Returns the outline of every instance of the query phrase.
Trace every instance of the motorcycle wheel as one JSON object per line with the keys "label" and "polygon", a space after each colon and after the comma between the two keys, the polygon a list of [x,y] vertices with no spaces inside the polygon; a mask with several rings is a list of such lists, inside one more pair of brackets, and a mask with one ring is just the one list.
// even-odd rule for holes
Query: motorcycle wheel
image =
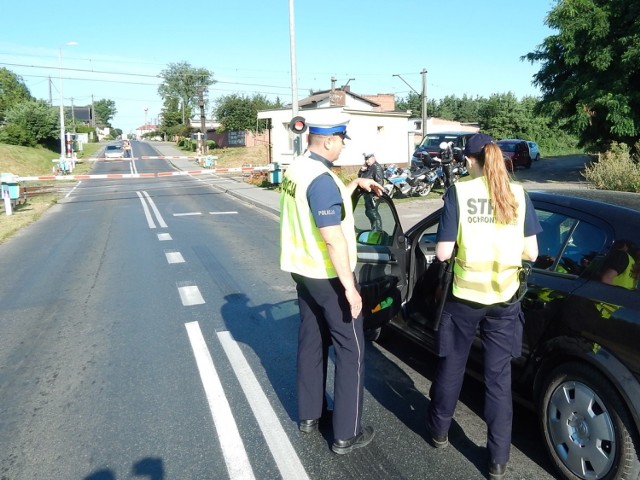
{"label": "motorcycle wheel", "polygon": [[428,183],[421,187],[418,191],[418,195],[422,197],[427,196],[431,191],[433,187],[433,183]]}

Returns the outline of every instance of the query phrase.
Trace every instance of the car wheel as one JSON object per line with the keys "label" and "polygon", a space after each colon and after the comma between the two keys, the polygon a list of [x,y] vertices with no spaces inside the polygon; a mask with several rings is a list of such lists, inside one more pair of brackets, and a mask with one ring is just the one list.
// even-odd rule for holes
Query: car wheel
{"label": "car wheel", "polygon": [[639,445],[636,434],[632,429],[633,422],[621,398],[604,376],[593,368],[579,363],[569,363],[556,368],[547,378],[538,407],[543,436],[547,450],[555,466],[562,474],[563,478],[574,480],[599,479],[637,479],[640,474]]}
{"label": "car wheel", "polygon": [[528,169],[530,169],[532,165],[532,160],[530,157],[525,165],[525,168]]}
{"label": "car wheel", "polygon": [[537,161],[540,159],[540,155],[538,154],[536,154],[536,156],[534,160]]}

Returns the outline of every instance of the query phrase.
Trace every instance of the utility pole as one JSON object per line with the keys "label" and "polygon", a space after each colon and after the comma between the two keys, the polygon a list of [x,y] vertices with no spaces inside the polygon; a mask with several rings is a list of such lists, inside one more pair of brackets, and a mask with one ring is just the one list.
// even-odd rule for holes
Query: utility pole
{"label": "utility pole", "polygon": [[71,102],[71,109],[72,117],[73,131],[75,134],[76,130],[75,120],[74,107],[74,98],[72,97],[70,98]]}
{"label": "utility pole", "polygon": [[201,136],[201,141],[200,150],[202,154],[206,153],[206,136],[205,113],[204,90],[204,86],[198,86],[198,93],[200,112]]}
{"label": "utility pole", "polygon": [[400,78],[413,92],[421,98],[422,112],[422,132],[423,140],[427,133],[427,84],[426,80],[427,70],[423,68],[421,72],[422,78],[422,92],[418,93],[411,85],[398,74],[391,75]]}
{"label": "utility pole", "polygon": [[[295,34],[294,21],[294,0],[289,0],[289,16],[290,38],[290,49],[291,71],[292,108],[292,118],[298,117],[297,71],[296,62]],[[294,134],[293,145],[294,158],[301,154],[301,134]]]}
{"label": "utility pole", "polygon": [[421,73],[422,77],[422,138],[424,139],[427,134],[427,117],[428,119],[427,112],[427,70],[423,68]]}

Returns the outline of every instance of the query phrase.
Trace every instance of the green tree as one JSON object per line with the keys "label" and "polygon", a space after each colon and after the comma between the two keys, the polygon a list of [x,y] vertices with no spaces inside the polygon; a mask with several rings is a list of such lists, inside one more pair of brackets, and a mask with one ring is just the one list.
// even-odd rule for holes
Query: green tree
{"label": "green tree", "polygon": [[5,68],[1,67],[0,70],[0,125],[5,119],[5,112],[14,105],[24,101],[33,99],[27,87],[23,82],[21,77],[17,75]]}
{"label": "green tree", "polygon": [[158,92],[165,102],[170,98],[175,98],[179,100],[182,117],[182,124],[186,124],[188,119],[191,118],[192,112],[198,103],[199,91],[215,83],[212,72],[203,68],[194,68],[188,62],[170,63],[167,68],[161,72],[160,76],[164,81],[158,88]]}
{"label": "green tree", "polygon": [[257,122],[257,112],[261,110],[266,110],[278,107],[275,103],[270,101],[262,95],[257,94],[252,97],[236,94],[220,97],[214,112],[215,117],[220,121],[223,130],[230,131],[246,131],[244,130],[263,131],[267,124],[264,120]]}
{"label": "green tree", "polygon": [[94,102],[94,110],[96,118],[96,124],[101,127],[112,127],[110,122],[117,112],[114,100],[102,99]]}
{"label": "green tree", "polygon": [[640,134],[640,47],[640,3],[636,0],[558,0],[556,5],[547,16],[546,24],[559,32],[547,37],[537,49],[522,57],[533,63],[540,62],[542,67],[534,76],[534,82],[542,91],[544,105],[557,121],[562,121],[576,133],[582,146],[604,149],[614,141],[633,145]]}
{"label": "green tree", "polygon": [[42,100],[27,100],[15,104],[7,110],[5,120],[6,124],[4,128],[8,129],[2,137],[6,140],[8,133],[14,140],[19,139],[21,145],[28,146],[34,146],[38,144],[48,146],[52,146],[58,141],[60,129],[57,109],[50,106]]}

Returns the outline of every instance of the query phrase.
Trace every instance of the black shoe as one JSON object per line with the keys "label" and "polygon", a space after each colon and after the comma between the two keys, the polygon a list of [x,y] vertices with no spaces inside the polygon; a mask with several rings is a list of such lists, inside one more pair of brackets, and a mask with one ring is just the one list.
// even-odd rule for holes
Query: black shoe
{"label": "black shoe", "polygon": [[441,436],[430,436],[429,438],[429,442],[434,448],[438,449],[447,447],[449,444],[447,435],[443,435]]}
{"label": "black shoe", "polygon": [[355,449],[363,447],[369,444],[372,440],[375,434],[373,427],[365,427],[360,434],[345,440],[336,439],[332,446],[332,451],[338,454],[346,454]]}
{"label": "black shoe", "polygon": [[502,480],[506,477],[507,464],[499,464],[491,462],[489,466],[489,480]]}
{"label": "black shoe", "polygon": [[299,430],[304,433],[311,433],[319,430],[319,419],[312,419],[310,420],[301,420],[299,423]]}
{"label": "black shoe", "polygon": [[301,420],[299,423],[299,430],[305,433],[311,433],[320,430],[325,429],[330,426],[331,426],[332,422],[333,410],[327,410],[323,411],[322,415],[319,419],[315,419]]}

